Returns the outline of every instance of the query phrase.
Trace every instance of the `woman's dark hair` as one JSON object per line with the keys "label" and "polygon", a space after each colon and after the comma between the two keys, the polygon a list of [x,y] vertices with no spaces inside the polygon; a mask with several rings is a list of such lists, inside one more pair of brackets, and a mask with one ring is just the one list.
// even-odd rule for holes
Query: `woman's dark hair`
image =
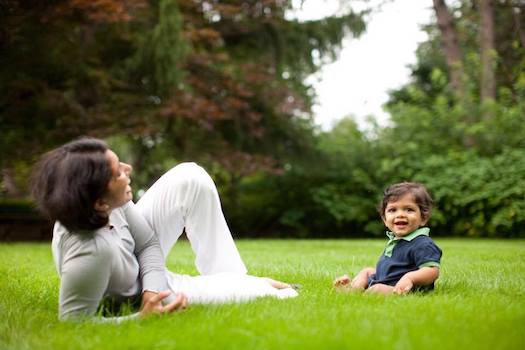
{"label": "woman's dark hair", "polygon": [[398,200],[400,198],[409,193],[413,195],[416,203],[421,211],[421,215],[423,219],[428,219],[430,216],[433,204],[433,200],[424,185],[420,183],[410,182],[403,182],[401,183],[393,184],[385,189],[382,202],[380,204],[378,210],[382,218],[384,218],[386,208],[389,202]]}
{"label": "woman's dark hair", "polygon": [[70,142],[43,155],[41,159],[34,169],[31,184],[31,192],[38,208],[47,218],[61,222],[69,230],[94,230],[104,226],[109,222],[107,213],[95,210],[95,202],[104,195],[112,176],[111,168],[106,155],[108,148],[106,143],[99,139],[83,137]]}

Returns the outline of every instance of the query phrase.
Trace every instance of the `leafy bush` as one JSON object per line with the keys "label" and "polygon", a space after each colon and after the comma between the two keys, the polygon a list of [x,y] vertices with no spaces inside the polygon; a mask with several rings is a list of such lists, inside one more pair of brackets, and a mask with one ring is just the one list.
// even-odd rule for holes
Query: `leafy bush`
{"label": "leafy bush", "polygon": [[476,236],[502,236],[507,237],[524,235],[525,229],[525,150],[519,149],[507,149],[493,157],[481,157],[472,152],[458,153],[451,153],[447,155],[429,157],[425,163],[425,171],[417,175],[415,179],[426,184],[433,194],[436,206],[433,224],[444,234]]}

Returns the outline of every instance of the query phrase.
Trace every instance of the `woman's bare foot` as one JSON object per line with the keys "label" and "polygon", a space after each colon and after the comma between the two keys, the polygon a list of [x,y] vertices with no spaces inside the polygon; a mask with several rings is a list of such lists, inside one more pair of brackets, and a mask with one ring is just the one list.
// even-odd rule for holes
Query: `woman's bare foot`
{"label": "woman's bare foot", "polygon": [[273,287],[277,289],[282,289],[291,288],[291,286],[290,284],[275,280],[272,279],[267,277],[263,277],[263,279]]}

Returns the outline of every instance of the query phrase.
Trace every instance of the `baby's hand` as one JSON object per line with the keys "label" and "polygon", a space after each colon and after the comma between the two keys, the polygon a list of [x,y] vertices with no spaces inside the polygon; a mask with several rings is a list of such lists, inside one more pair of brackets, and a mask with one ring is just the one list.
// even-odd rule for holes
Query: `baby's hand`
{"label": "baby's hand", "polygon": [[412,289],[414,285],[412,281],[409,277],[405,276],[403,276],[397,283],[394,288],[393,293],[403,295],[403,294],[407,294]]}
{"label": "baby's hand", "polygon": [[339,287],[347,285],[351,282],[350,278],[346,274],[344,275],[339,277],[334,280],[333,285],[335,287]]}

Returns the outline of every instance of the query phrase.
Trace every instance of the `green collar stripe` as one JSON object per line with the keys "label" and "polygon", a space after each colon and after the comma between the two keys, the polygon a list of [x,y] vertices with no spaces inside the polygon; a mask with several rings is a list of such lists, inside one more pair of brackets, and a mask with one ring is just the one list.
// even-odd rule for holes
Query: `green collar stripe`
{"label": "green collar stripe", "polygon": [[422,235],[429,236],[430,229],[426,227],[424,227],[416,230],[405,236],[401,237],[396,237],[393,232],[387,231],[386,234],[389,239],[385,248],[384,255],[387,257],[391,257],[395,246],[399,240],[401,240],[410,241],[417,237]]}

